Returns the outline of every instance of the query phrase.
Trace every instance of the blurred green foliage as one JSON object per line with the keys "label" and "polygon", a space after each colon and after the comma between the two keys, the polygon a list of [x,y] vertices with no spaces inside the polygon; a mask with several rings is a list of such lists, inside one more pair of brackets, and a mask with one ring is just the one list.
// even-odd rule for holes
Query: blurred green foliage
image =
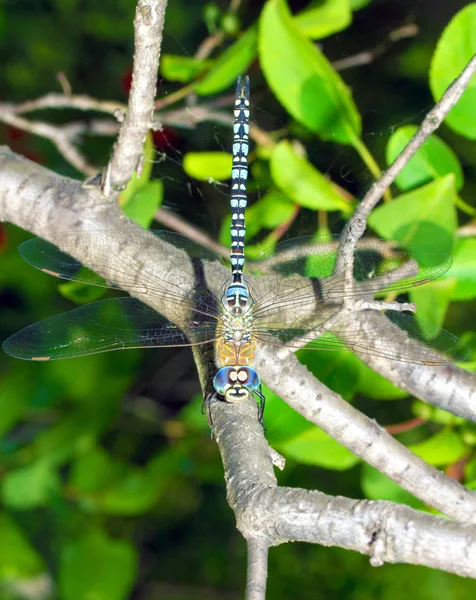
{"label": "blurred green foliage", "polygon": [[[221,462],[204,417],[190,351],[164,349],[113,353],[54,363],[25,363],[2,356],[0,382],[0,599],[120,600],[124,598],[241,598],[246,561],[244,545],[225,500]],[[252,118],[263,133],[252,146],[250,192],[253,199],[247,214],[250,256],[276,241],[276,232],[284,228],[297,235],[339,230],[380,169],[393,160],[409,140],[434,99],[438,99],[475,50],[476,3],[455,2],[451,9],[403,0],[319,0],[308,3],[278,0],[229,6],[224,2],[194,3],[177,0],[167,7],[158,98],[197,94],[200,104],[219,103],[232,115],[231,95],[237,75],[249,71],[252,87]],[[476,153],[474,143],[474,84],[437,134],[431,137],[397,178],[393,201],[381,205],[370,217],[370,229],[383,238],[427,243],[453,253],[454,265],[445,277],[410,293],[424,317],[463,336],[474,351],[465,368],[475,369],[476,239],[457,233],[476,216]],[[126,101],[133,50],[133,1],[98,2],[80,0],[5,0],[0,5],[0,100],[18,102],[57,90],[56,73],[63,72],[76,92],[104,99]],[[120,196],[124,211],[146,228],[163,202],[227,245],[230,231],[225,180],[230,174],[231,128],[211,121],[192,128],[173,126],[149,136],[144,151],[144,168]],[[459,471],[472,488],[476,479],[476,425],[412,399],[348,353],[300,353],[300,358],[321,381],[384,425],[401,424],[399,439],[432,465]],[[408,595],[419,600],[468,598],[476,592],[476,583],[426,569],[400,565],[373,569],[365,557],[341,550],[294,544],[271,549],[269,581],[269,598],[322,598],[398,600]],[[394,500],[425,510],[421,503],[298,415],[267,389],[267,439],[289,459],[279,483],[350,496]],[[0,243],[1,333],[5,337],[32,322],[92,299],[89,287],[61,284],[23,264],[16,247],[27,235],[11,227],[3,227]],[[49,142],[0,124],[1,142],[60,173],[80,177]],[[379,45],[394,29],[413,18],[422,27],[418,36],[395,44],[368,64],[338,73],[333,62]],[[106,164],[113,139],[86,136],[80,146],[92,163]],[[59,123],[85,118],[69,110],[30,116]],[[219,35],[219,43],[209,56],[196,57],[197,48],[209,35]]]}

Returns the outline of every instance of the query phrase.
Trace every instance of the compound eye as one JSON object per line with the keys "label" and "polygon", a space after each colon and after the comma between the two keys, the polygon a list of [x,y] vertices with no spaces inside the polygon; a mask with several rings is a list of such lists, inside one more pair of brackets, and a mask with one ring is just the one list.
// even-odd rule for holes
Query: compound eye
{"label": "compound eye", "polygon": [[260,386],[260,379],[257,373],[253,368],[249,367],[240,367],[238,371],[238,380],[249,392],[253,392],[257,391]]}
{"label": "compound eye", "polygon": [[226,392],[232,385],[236,383],[237,372],[234,367],[229,366],[219,369],[214,378],[213,383],[215,389],[220,395],[224,396]]}

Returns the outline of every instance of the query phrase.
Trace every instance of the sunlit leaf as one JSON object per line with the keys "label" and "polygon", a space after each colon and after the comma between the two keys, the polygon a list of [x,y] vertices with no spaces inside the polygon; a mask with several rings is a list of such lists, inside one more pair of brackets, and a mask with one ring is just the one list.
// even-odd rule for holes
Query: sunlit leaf
{"label": "sunlit leaf", "polygon": [[333,470],[346,470],[358,463],[360,459],[321,430],[313,425],[270,390],[263,385],[263,391],[266,398],[265,422],[268,430],[267,438],[270,445],[284,455],[285,458],[292,458],[300,463],[318,466]]}
{"label": "sunlit leaf", "polygon": [[58,285],[58,290],[62,296],[72,301],[77,304],[83,304],[97,300],[104,296],[105,292],[104,288],[83,284],[79,282],[69,281],[71,282],[62,283]]}
{"label": "sunlit leaf", "polygon": [[[287,222],[295,215],[296,207],[294,203],[287,195],[276,189],[272,189],[252,204],[247,206],[246,213],[246,239],[250,239],[257,234],[263,229],[274,229]],[[230,230],[231,220],[231,216],[229,215],[223,220],[220,232],[220,242],[228,248],[231,242]],[[247,243],[246,250],[248,258],[252,258],[257,254],[252,249],[252,245]]]}
{"label": "sunlit leaf", "polygon": [[446,465],[457,461],[463,457],[467,450],[461,438],[456,431],[449,429],[445,429],[426,440],[409,446],[409,449],[428,463],[435,466]]}
{"label": "sunlit leaf", "polygon": [[144,228],[149,228],[155,217],[156,212],[162,203],[163,197],[163,184],[161,180],[149,181],[140,188],[124,207],[124,211],[126,215],[135,221]]}
{"label": "sunlit leaf", "polygon": [[356,386],[360,376],[360,369],[361,363],[357,357],[350,352],[343,351],[339,352],[335,351],[329,352],[324,351],[320,352],[312,351],[306,351],[305,349],[298,352],[299,360],[324,384],[347,400],[352,400],[356,390]]}
{"label": "sunlit leaf", "polygon": [[253,26],[248,29],[236,42],[221,54],[209,71],[199,82],[194,85],[195,92],[201,95],[208,95],[216,93],[225,89],[235,82],[238,76],[244,74],[253,60],[255,59],[257,51],[257,29]]}
{"label": "sunlit leaf", "polygon": [[[476,54],[476,3],[469,3],[456,14],[447,26],[439,40],[431,63],[430,76],[430,86],[435,100],[439,101],[449,85],[458,77],[472,57]],[[459,100],[445,119],[445,123],[459,134],[472,140],[476,139],[476,113],[474,109],[476,102],[476,78],[473,74],[471,81]]]}
{"label": "sunlit leaf", "polygon": [[441,425],[445,425],[454,426],[463,424],[467,422],[463,417],[459,417],[445,410],[432,406],[427,403],[417,399],[412,402],[412,410],[414,415],[427,421]]}
{"label": "sunlit leaf", "polygon": [[447,309],[453,297],[457,283],[455,279],[445,277],[444,279],[440,279],[412,289],[410,293],[410,300],[416,304],[418,317],[436,325],[441,328],[443,325]]}
{"label": "sunlit leaf", "polygon": [[329,180],[325,177],[303,157],[299,155],[288,141],[283,140],[274,148],[270,162],[271,174],[276,185],[288,196],[298,204],[304,207],[316,210],[339,210],[349,214],[352,210],[352,205],[342,197]]}
{"label": "sunlit leaf", "polygon": [[463,238],[458,241],[453,258],[453,263],[447,275],[456,279],[457,283],[453,295],[453,300],[468,300],[476,297],[476,239],[472,238]]}
{"label": "sunlit leaf", "polygon": [[[436,135],[431,135],[398,175],[395,183],[404,191],[410,190],[451,173],[455,174],[455,186],[459,191],[464,184],[462,168],[457,157],[451,148]],[[391,137],[388,143],[386,153],[387,164],[391,164],[406,146],[418,129],[418,126],[408,125],[398,129]]]}
{"label": "sunlit leaf", "polygon": [[415,508],[422,508],[422,503],[411,494],[405,490],[392,480],[375,468],[363,462],[361,476],[361,487],[366,497],[372,500],[387,500],[409,505]]}
{"label": "sunlit leaf", "polygon": [[346,28],[351,22],[352,16],[350,0],[326,0],[314,2],[294,17],[294,22],[303,35],[311,39],[321,39]]}
{"label": "sunlit leaf", "polygon": [[302,35],[295,24],[284,0],[268,0],[261,16],[259,42],[260,62],[269,85],[280,102],[296,120],[324,139],[357,146],[361,128],[360,116],[354,104],[349,89],[325,57],[315,45]]}
{"label": "sunlit leaf", "polygon": [[389,203],[381,205],[374,210],[368,219],[370,226],[384,238],[429,245],[451,253],[457,222],[455,203],[456,197],[455,176],[451,174],[410,192],[402,195]]}
{"label": "sunlit leaf", "polygon": [[120,205],[124,208],[137,193],[149,180],[151,175],[155,152],[154,142],[153,141],[152,132],[149,131],[146,136],[144,144],[143,155],[141,165],[140,176],[137,172],[134,172],[127,186],[120,194]]}
{"label": "sunlit leaf", "polygon": [[230,178],[232,170],[232,154],[225,152],[215,152],[190,152],[185,155],[183,161],[183,166],[184,170],[189,176],[202,181],[222,181]]}
{"label": "sunlit leaf", "polygon": [[404,398],[408,396],[408,392],[397,387],[387,379],[374,371],[365,365],[361,364],[358,380],[356,384],[356,391],[363,395],[376,400],[396,400]]}
{"label": "sunlit leaf", "polygon": [[182,83],[187,83],[193,80],[213,64],[211,60],[202,60],[187,56],[163,54],[160,59],[160,74],[166,79],[172,81],[178,81]]}
{"label": "sunlit leaf", "polygon": [[304,464],[314,465],[333,470],[346,470],[356,465],[360,459],[326,433],[317,427],[312,427],[298,436],[283,443],[278,446],[280,452],[286,457],[292,458]]}

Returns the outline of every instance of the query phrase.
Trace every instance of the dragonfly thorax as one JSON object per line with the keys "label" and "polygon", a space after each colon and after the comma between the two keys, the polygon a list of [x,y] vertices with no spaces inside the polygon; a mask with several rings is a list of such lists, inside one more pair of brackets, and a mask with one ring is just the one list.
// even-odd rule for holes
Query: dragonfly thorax
{"label": "dragonfly thorax", "polygon": [[222,298],[222,304],[226,312],[227,313],[239,317],[249,312],[253,304],[253,301],[244,282],[237,282],[233,281],[227,288]]}

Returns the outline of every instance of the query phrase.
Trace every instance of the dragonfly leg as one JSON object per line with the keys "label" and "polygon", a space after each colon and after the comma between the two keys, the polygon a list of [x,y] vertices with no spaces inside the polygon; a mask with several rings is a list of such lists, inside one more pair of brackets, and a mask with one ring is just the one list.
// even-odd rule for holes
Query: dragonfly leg
{"label": "dragonfly leg", "polygon": [[254,392],[256,395],[258,399],[258,420],[261,425],[262,426],[265,433],[266,433],[266,429],[264,423],[265,397],[262,392],[262,388],[260,385],[259,389]]}
{"label": "dragonfly leg", "polygon": [[212,441],[214,438],[214,426],[211,411],[211,403],[213,399],[218,399],[218,395],[216,391],[212,393],[207,395],[204,399],[202,406],[201,413],[207,415],[207,420],[209,424],[211,431],[210,433]]}

